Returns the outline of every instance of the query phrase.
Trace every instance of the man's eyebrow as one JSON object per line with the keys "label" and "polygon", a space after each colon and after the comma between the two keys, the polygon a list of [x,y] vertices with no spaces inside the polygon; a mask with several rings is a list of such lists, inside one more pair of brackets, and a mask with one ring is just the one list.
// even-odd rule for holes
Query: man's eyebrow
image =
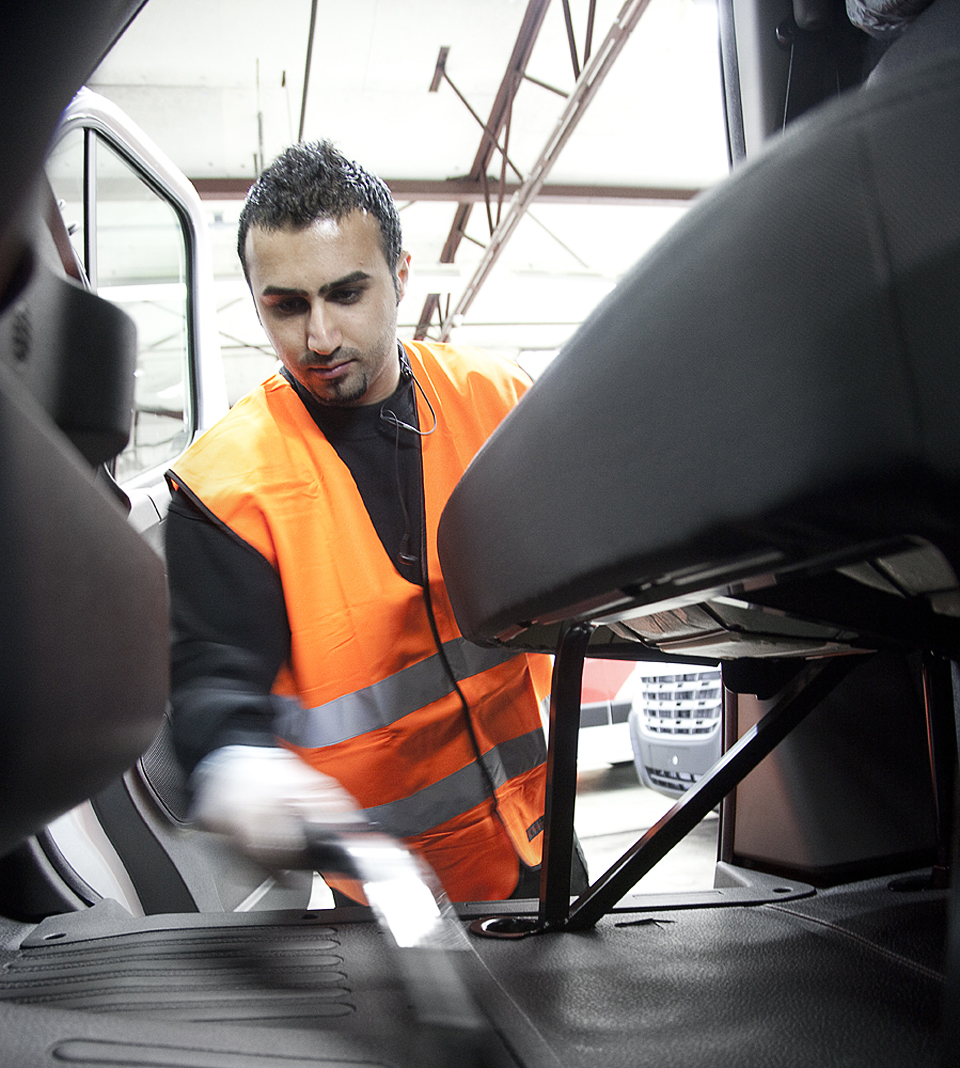
{"label": "man's eyebrow", "polygon": [[[372,276],[359,269],[324,285],[318,291],[318,295],[322,297],[329,295],[332,291],[361,282],[369,280]],[[281,296],[304,296],[306,291],[296,287],[285,287],[272,285],[264,288],[260,295],[264,297]]]}
{"label": "man's eyebrow", "polygon": [[359,269],[351,273],[324,285],[318,291],[318,296],[325,296],[334,290],[369,280],[372,276],[365,272]]}
{"label": "man's eyebrow", "polygon": [[267,286],[261,292],[261,296],[290,296],[303,295],[305,291],[301,289],[276,286]]}

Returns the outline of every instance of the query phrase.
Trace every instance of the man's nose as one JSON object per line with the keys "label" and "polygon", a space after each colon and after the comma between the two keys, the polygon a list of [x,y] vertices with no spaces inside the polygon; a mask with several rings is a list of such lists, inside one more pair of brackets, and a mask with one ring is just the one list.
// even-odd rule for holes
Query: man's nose
{"label": "man's nose", "polygon": [[308,325],[308,334],[307,343],[310,350],[320,354],[327,354],[336,350],[340,345],[342,340],[334,317],[322,302],[318,302],[312,307]]}

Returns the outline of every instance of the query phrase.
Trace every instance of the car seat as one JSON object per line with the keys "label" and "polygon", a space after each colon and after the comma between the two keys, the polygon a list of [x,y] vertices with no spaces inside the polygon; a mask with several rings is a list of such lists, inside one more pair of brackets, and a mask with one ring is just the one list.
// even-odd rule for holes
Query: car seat
{"label": "car seat", "polygon": [[[955,843],[954,790],[957,748],[951,673],[960,653],[960,444],[958,339],[960,330],[960,33],[956,3],[929,6],[886,49],[863,88],[805,115],[697,203],[580,327],[473,462],[445,508],[440,527],[440,557],[461,631],[475,642],[557,652],[551,774],[565,777],[553,795],[567,799],[575,771],[574,699],[583,655],[704,657],[721,660],[728,692],[777,702],[739,742],[735,723],[728,753],[668,817],[571,907],[559,893],[541,907],[540,926],[588,927],[840,685],[847,673],[878,652],[921,657],[934,784],[912,799],[922,810],[932,789],[939,835],[935,877],[945,884]],[[919,703],[909,702],[895,722],[913,731]],[[554,830],[572,821],[570,802],[551,811]],[[806,780],[804,802],[818,793],[817,779]]]}

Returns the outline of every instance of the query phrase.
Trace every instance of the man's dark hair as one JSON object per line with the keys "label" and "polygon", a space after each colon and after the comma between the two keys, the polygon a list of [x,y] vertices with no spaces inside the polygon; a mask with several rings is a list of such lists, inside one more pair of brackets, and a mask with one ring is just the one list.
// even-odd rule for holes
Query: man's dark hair
{"label": "man's dark hair", "polygon": [[367,211],[379,221],[381,247],[387,264],[394,270],[399,263],[402,250],[401,226],[397,209],[390,191],[384,182],[338,152],[329,141],[291,145],[260,175],[249,191],[239,218],[238,235],[238,254],[248,283],[249,272],[245,257],[245,240],[251,225],[273,232],[288,227],[304,229],[320,218],[341,220],[354,211]]}

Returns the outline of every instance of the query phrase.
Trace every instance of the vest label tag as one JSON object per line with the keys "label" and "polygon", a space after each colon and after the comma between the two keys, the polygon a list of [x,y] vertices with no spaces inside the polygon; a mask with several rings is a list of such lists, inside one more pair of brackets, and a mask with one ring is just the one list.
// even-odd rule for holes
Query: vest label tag
{"label": "vest label tag", "polygon": [[528,841],[531,841],[544,830],[545,816],[540,816],[537,820],[528,827],[526,831]]}

